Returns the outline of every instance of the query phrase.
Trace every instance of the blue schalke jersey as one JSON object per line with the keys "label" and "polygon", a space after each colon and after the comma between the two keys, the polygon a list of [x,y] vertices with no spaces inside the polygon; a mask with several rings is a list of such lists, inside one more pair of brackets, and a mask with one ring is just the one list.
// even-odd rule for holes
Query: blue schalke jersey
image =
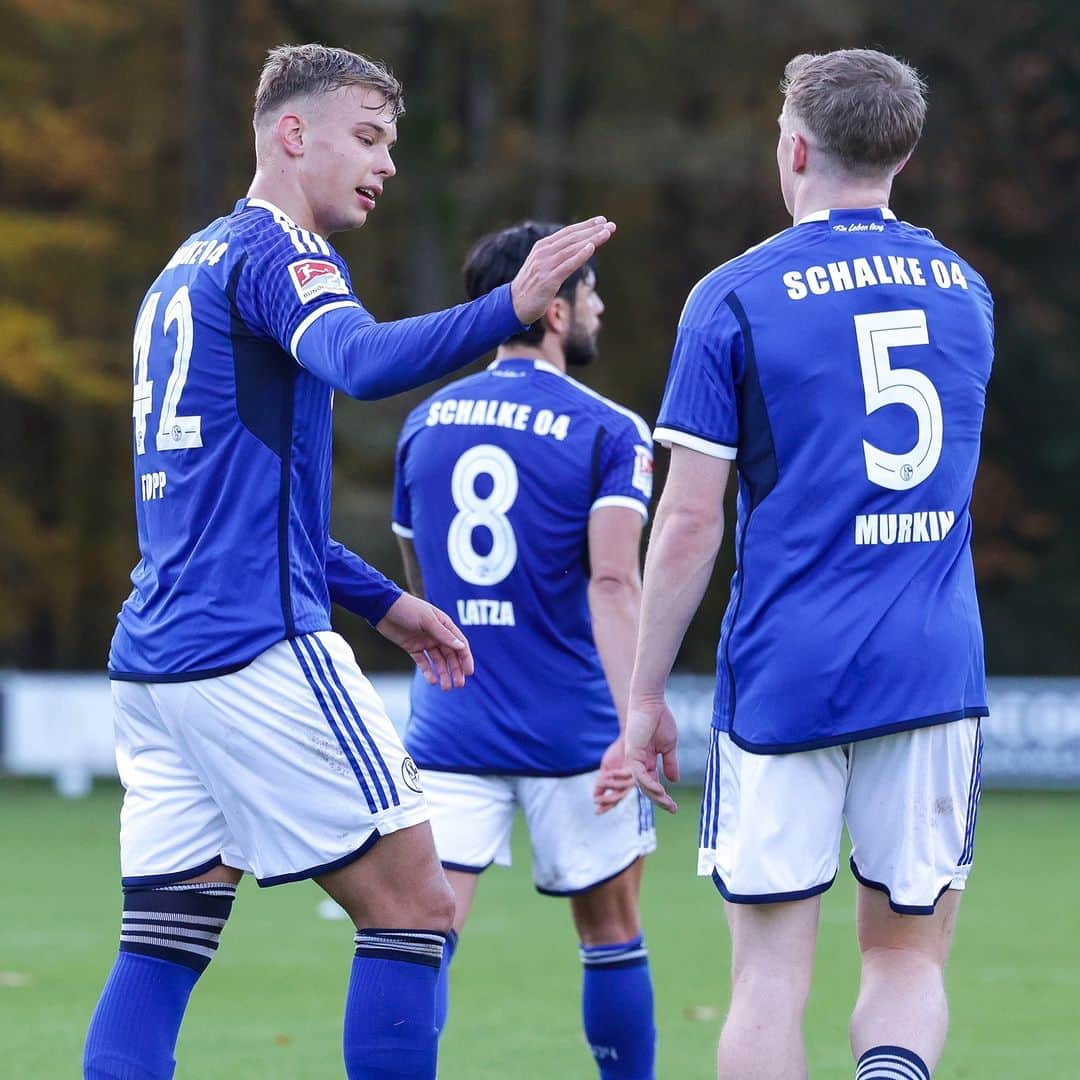
{"label": "blue schalke jersey", "polygon": [[464,689],[446,694],[415,676],[406,745],[419,766],[435,770],[518,775],[569,775],[595,769],[620,728],[593,638],[587,598],[589,575],[587,532],[590,513],[601,506],[628,506],[646,517],[652,477],[652,446],[648,426],[635,414],[616,405],[542,361],[509,358],[443,389],[410,413],[398,443],[393,529],[413,541],[428,600],[450,613],[469,636],[477,670]]}
{"label": "blue schalke jersey", "polygon": [[399,588],[329,536],[333,389],[368,399],[394,393],[455,369],[520,329],[507,287],[447,312],[378,324],[354,295],[346,265],[324,238],[300,228],[277,207],[257,199],[244,199],[233,211],[185,241],[155,280],[140,307],[133,340],[135,501],[141,559],[132,573],[133,589],[120,614],[108,661],[112,678],[142,681],[176,681],[209,677],[239,669],[278,640],[329,628],[329,602],[334,599],[376,623],[400,594]]}
{"label": "blue schalke jersey", "polygon": [[814,748],[987,713],[983,645],[970,548],[970,505],[993,350],[992,298],[981,276],[928,233],[877,210],[823,210],[710,273],[692,290],[683,312],[655,437],[738,463],[737,567],[718,647],[714,725],[748,751],[773,753]]}

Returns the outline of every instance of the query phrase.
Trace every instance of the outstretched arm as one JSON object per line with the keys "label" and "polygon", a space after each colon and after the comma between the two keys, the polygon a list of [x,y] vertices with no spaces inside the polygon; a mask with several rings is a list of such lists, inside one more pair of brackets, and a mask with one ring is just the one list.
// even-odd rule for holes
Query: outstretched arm
{"label": "outstretched arm", "polygon": [[676,753],[677,727],[665,699],[667,681],[687,628],[705,593],[724,532],[723,498],[731,466],[730,460],[714,457],[673,444],[667,481],[657,511],[646,558],[639,631],[626,725],[626,759],[638,787],[659,806],[674,813],[677,807],[660,780],[657,757],[662,754],[664,777],[673,782],[680,778]]}
{"label": "outstretched arm", "polygon": [[290,352],[306,368],[350,396],[368,400],[386,397],[421,385],[473,361],[539,318],[568,276],[581,267],[614,232],[615,226],[602,217],[571,225],[537,242],[513,281],[472,302],[435,313],[379,324],[353,297],[319,306],[298,324],[289,341]]}

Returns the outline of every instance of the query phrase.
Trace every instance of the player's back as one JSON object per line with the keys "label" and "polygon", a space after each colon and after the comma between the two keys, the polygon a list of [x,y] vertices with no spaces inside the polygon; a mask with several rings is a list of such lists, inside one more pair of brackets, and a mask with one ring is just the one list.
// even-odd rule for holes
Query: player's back
{"label": "player's back", "polygon": [[411,413],[399,442],[394,518],[396,532],[412,538],[429,600],[452,615],[468,635],[476,658],[477,673],[463,690],[447,696],[415,679],[408,746],[421,767],[487,773],[566,774],[593,769],[618,730],[617,719],[593,640],[588,605],[588,521],[591,511],[606,505],[629,506],[645,514],[651,483],[651,440],[644,422],[541,361],[499,360],[483,372],[446,387]]}
{"label": "player's back", "polygon": [[[738,453],[739,484],[738,567],[721,636],[715,722],[750,750],[777,751],[823,745],[986,712],[982,643],[970,550],[970,503],[992,354],[992,303],[984,282],[967,263],[929,235],[876,210],[822,212],[703,278],[688,301],[657,437],[666,426]],[[691,386],[703,363],[720,390]],[[706,356],[680,369],[679,353]]]}

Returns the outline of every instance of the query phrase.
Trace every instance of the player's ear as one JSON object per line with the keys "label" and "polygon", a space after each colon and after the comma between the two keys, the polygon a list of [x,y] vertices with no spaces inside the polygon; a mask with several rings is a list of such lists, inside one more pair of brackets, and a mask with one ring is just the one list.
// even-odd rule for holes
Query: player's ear
{"label": "player's ear", "polygon": [[278,142],[289,156],[299,157],[304,153],[304,123],[300,116],[294,113],[284,113],[278,119],[275,126],[275,132]]}
{"label": "player's ear", "polygon": [[809,154],[809,145],[805,137],[797,132],[791,134],[792,145],[790,149],[791,159],[790,157],[792,171],[798,173],[803,172],[807,166]]}
{"label": "player's ear", "polygon": [[543,317],[544,330],[549,330],[557,335],[565,331],[569,323],[570,311],[570,305],[564,297],[556,296],[546,310]]}
{"label": "player's ear", "polygon": [[911,151],[903,158],[895,168],[892,175],[894,177],[902,171],[912,156],[913,151]]}

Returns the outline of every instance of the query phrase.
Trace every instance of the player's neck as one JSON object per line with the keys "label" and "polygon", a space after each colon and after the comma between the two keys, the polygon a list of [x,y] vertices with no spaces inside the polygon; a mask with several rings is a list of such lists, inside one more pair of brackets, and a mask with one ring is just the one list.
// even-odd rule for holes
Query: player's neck
{"label": "player's neck", "polygon": [[317,226],[306,198],[296,185],[292,184],[285,178],[276,178],[261,169],[257,169],[247,193],[247,199],[256,198],[272,204],[282,211],[298,226],[302,229],[322,235],[321,231]]}
{"label": "player's neck", "polygon": [[843,209],[867,209],[888,207],[890,195],[891,183],[876,182],[865,184],[820,182],[812,185],[808,184],[795,194],[792,219],[796,224],[810,215],[824,210]]}
{"label": "player's neck", "polygon": [[565,374],[566,370],[566,363],[564,355],[560,349],[547,349],[540,347],[515,344],[501,345],[496,354],[496,362],[504,360],[519,359],[531,359],[544,361]]}

